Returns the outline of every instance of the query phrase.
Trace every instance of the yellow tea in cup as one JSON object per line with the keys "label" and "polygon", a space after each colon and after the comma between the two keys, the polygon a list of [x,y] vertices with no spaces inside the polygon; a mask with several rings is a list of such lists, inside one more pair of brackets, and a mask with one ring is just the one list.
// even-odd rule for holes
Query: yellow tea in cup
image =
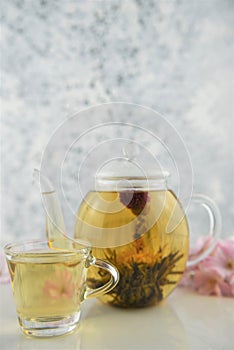
{"label": "yellow tea in cup", "polygon": [[[118,274],[114,267],[91,256],[91,252],[90,247],[84,247],[78,250],[68,251],[49,247],[48,242],[34,241],[18,244],[6,245],[5,251],[11,278],[12,287],[20,326],[27,335],[42,336],[60,335],[71,331],[77,326],[80,316],[80,303],[86,298],[108,291],[115,286],[118,280]],[[86,274],[87,268],[91,265],[101,267],[110,272],[113,276],[104,289],[102,288],[97,291],[86,287]]]}

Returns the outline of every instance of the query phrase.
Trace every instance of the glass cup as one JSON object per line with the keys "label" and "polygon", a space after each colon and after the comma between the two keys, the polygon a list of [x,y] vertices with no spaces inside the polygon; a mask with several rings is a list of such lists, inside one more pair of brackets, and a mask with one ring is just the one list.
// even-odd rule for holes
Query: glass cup
{"label": "glass cup", "polygon": [[[69,245],[69,249],[61,248],[57,248],[46,241],[37,241],[33,240],[9,244],[5,246],[5,252],[11,278],[11,282],[20,326],[24,333],[28,335],[40,337],[46,337],[65,334],[75,329],[79,322],[80,314],[80,305],[83,300],[109,292],[117,284],[119,277],[117,269],[111,264],[103,261],[92,256],[91,252],[91,248],[86,242],[76,241]],[[87,270],[91,265],[105,270],[109,272],[111,276],[108,282],[104,285],[98,288],[94,289],[89,288],[86,283]]]}

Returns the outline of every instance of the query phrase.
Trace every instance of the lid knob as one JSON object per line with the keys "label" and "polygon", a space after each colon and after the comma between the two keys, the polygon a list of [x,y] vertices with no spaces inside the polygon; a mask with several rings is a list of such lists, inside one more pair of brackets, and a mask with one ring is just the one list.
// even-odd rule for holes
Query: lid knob
{"label": "lid knob", "polygon": [[138,156],[140,152],[139,147],[135,142],[131,141],[124,145],[124,146],[122,150],[125,157],[129,160],[133,160],[138,157]]}

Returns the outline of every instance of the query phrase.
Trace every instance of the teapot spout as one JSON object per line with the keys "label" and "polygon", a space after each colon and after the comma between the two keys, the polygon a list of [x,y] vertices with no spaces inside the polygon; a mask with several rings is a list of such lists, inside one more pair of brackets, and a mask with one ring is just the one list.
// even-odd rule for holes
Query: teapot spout
{"label": "teapot spout", "polygon": [[39,185],[42,197],[43,203],[44,208],[46,213],[46,230],[47,240],[51,242],[60,240],[65,238],[66,230],[64,219],[60,203],[58,198],[57,193],[53,184],[50,180],[37,169],[34,169],[33,174],[33,178],[35,182]]}

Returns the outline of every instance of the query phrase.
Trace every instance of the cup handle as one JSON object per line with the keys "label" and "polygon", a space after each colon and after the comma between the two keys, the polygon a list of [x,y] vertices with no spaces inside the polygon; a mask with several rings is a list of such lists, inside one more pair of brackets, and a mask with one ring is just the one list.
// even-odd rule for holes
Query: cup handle
{"label": "cup handle", "polygon": [[105,270],[110,273],[111,276],[109,281],[102,286],[94,289],[89,287],[86,284],[84,295],[84,299],[88,299],[94,297],[96,297],[102,294],[105,294],[113,289],[117,284],[119,280],[119,273],[116,267],[110,263],[108,261],[108,263],[104,261],[91,256],[86,261],[85,267],[88,268],[91,266],[95,266],[95,267],[104,269]]}
{"label": "cup handle", "polygon": [[202,194],[194,194],[191,198],[192,201],[201,205],[207,210],[209,216],[210,222],[209,232],[208,235],[213,238],[212,243],[204,250],[194,259],[188,261],[187,264],[188,267],[196,265],[196,264],[204,259],[211,253],[215,246],[220,235],[221,229],[221,215],[219,209],[214,201],[210,198],[209,197]]}

